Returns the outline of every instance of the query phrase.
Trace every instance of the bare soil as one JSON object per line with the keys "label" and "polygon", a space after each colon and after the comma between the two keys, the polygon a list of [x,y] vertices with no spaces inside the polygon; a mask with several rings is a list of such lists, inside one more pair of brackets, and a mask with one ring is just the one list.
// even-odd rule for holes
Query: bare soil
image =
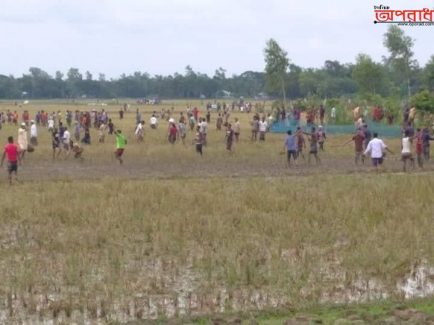
{"label": "bare soil", "polygon": [[[109,177],[117,177],[125,179],[173,178],[192,177],[196,178],[211,177],[262,177],[301,176],[327,174],[371,173],[376,171],[371,165],[370,159],[366,160],[364,165],[355,165],[352,157],[333,156],[329,154],[321,155],[321,163],[317,165],[312,157],[311,165],[300,159],[297,165],[286,166],[285,155],[278,155],[267,160],[261,159],[240,159],[236,153],[229,155],[223,159],[215,159],[206,156],[202,157],[198,156],[191,159],[155,159],[151,157],[135,158],[129,158],[127,152],[124,158],[124,164],[120,165],[114,158],[102,160],[87,158],[81,161],[73,158],[54,160],[50,159],[33,161],[31,156],[27,157],[25,162],[19,168],[19,177],[22,181],[87,179],[94,180]],[[402,162],[396,157],[388,157],[385,161],[381,172],[402,173]],[[425,164],[424,169],[410,167],[407,173],[434,172],[434,164],[430,162]]]}

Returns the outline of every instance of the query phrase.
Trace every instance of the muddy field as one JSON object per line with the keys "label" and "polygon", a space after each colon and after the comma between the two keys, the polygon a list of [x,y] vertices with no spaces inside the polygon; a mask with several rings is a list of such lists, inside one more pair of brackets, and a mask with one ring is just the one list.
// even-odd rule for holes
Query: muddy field
{"label": "muddy field", "polygon": [[[134,137],[134,106],[122,121],[116,118],[116,109],[109,108],[117,127],[122,129],[128,138],[123,165],[114,159],[115,139],[107,134],[104,143],[98,143],[98,130],[91,129],[92,145],[85,145],[82,161],[63,154],[53,160],[50,135],[44,127],[39,129],[39,144],[33,153],[27,153],[18,173],[21,183],[8,186],[5,166],[0,175],[0,203],[4,208],[0,218],[0,323],[72,323],[83,324],[149,321],[182,323],[206,316],[208,322],[227,323],[235,313],[245,320],[256,318],[249,313],[280,310],[289,311],[312,305],[370,302],[386,299],[406,299],[431,296],[434,292],[432,260],[433,162],[427,162],[424,169],[415,168],[403,174],[400,158],[400,139],[384,139],[394,154],[387,154],[383,170],[376,172],[367,158],[365,165],[355,166],[353,159],[353,144],[343,145],[352,135],[329,136],[319,164],[299,159],[297,165],[287,166],[283,146],[284,134],[267,134],[266,142],[251,142],[250,137],[250,114],[233,113],[241,122],[241,139],[229,153],[225,148],[224,132],[215,130],[213,113],[203,158],[196,153],[192,144],[194,134],[189,131],[185,143],[169,144],[167,140],[167,121],[163,120],[156,131],[146,127],[144,142],[138,143]],[[5,124],[0,132],[1,139],[17,133],[16,126]],[[147,122],[153,108],[140,107]],[[175,110],[176,117],[184,109],[181,102]],[[53,105],[50,111],[69,107]],[[302,315],[292,320],[303,322]],[[410,312],[410,318],[422,315]],[[41,107],[30,107],[33,112]]]}
{"label": "muddy field", "polygon": [[[32,153],[27,157],[25,163],[19,168],[19,176],[22,181],[77,179],[86,179],[93,180],[108,177],[120,177],[126,179],[170,178],[197,177],[204,178],[211,177],[273,177],[297,175],[304,176],[326,174],[376,173],[368,157],[364,165],[355,165],[350,154],[346,156],[335,156],[331,153],[325,153],[321,155],[321,163],[317,165],[312,161],[311,166],[301,159],[297,164],[287,167],[284,155],[275,154],[274,157],[242,158],[236,151],[231,155],[224,152],[225,157],[210,157],[207,153],[202,157],[195,155],[193,147],[188,147],[189,153],[178,159],[176,149],[172,159],[158,159],[158,157],[131,157],[127,149],[124,157],[126,161],[121,165],[108,153],[106,159],[95,159],[86,154],[83,161],[75,160],[71,157],[67,160],[53,160],[49,158],[45,160],[32,160]],[[384,168],[380,173],[402,173],[402,162],[397,155],[386,158]],[[410,168],[409,173],[421,173],[434,171],[434,163],[425,163],[424,169],[416,168]]]}

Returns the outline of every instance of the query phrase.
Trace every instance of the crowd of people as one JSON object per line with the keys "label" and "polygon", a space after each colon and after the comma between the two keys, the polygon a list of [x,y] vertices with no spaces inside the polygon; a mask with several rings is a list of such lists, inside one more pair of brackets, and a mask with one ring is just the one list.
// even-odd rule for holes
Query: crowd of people
{"label": "crowd of people", "polygon": [[[107,135],[114,135],[116,147],[115,157],[121,165],[128,138],[114,124],[108,113],[103,109],[98,111],[94,109],[90,111],[78,111],[54,112],[38,111],[32,120],[28,111],[22,112],[21,117],[15,112],[0,113],[0,125],[5,123],[19,126],[16,145],[12,136],[8,138],[2,161],[7,157],[8,162],[9,180],[12,181],[11,174],[16,175],[19,164],[23,163],[27,152],[31,152],[39,145],[38,136],[39,128],[47,129],[51,135],[52,151],[52,159],[62,157],[66,159],[71,155],[77,159],[83,159],[84,146],[92,144],[90,128],[97,130],[99,143],[104,143]],[[242,127],[238,118],[230,119],[232,109],[228,106],[215,110],[208,107],[202,116],[197,107],[187,107],[185,111],[177,113],[172,109],[153,111],[149,119],[149,126],[152,131],[161,127],[160,122],[167,121],[167,140],[171,145],[180,142],[185,145],[188,128],[193,135],[192,141],[198,154],[202,156],[208,144],[208,135],[211,122],[211,113],[216,115],[215,128],[218,132],[224,130],[224,140],[227,151],[232,152],[234,143],[239,142]],[[321,161],[319,153],[325,150],[326,134],[322,125],[315,126],[316,115],[311,111],[306,112],[306,126],[303,130],[300,121],[302,112],[295,108],[290,114],[298,122],[292,130],[288,130],[284,142],[284,150],[287,154],[287,165],[296,164],[300,158],[310,164],[312,156],[318,165]],[[371,133],[365,120],[360,116],[355,117],[355,133],[344,145],[354,142],[355,155],[354,159],[355,165],[364,164],[366,155],[370,154],[373,166],[377,168],[382,165],[386,151],[390,151],[384,142],[377,133]],[[403,131],[401,156],[404,170],[415,165],[412,147],[415,143],[415,154],[418,167],[423,168],[424,161],[429,160],[430,141],[434,140],[427,128],[414,130],[414,114],[409,110]],[[271,114],[254,113],[250,122],[250,141],[264,142],[274,120]],[[137,143],[144,142],[146,123],[139,109],[136,109],[134,135]],[[324,124],[325,108],[321,105],[318,110],[320,123]],[[287,114],[284,109],[277,109],[277,119],[287,119]],[[126,107],[120,109],[119,119],[123,119]]]}
{"label": "crowd of people", "polygon": [[[412,122],[407,122],[406,126],[402,128],[401,149],[401,160],[403,164],[403,171],[407,171],[409,165],[414,168],[415,166],[414,152],[416,156],[417,163],[419,168],[424,168],[424,162],[429,161],[430,157],[430,143],[434,138],[431,134],[428,127],[423,128],[418,128],[414,132],[414,127]],[[349,140],[342,145],[343,146],[353,142],[355,154],[354,161],[356,165],[365,164],[365,157],[369,154],[371,157],[372,165],[377,169],[382,165],[387,152],[394,154],[379,137],[378,133],[370,131],[367,124],[362,120],[362,124],[356,124],[356,128],[355,132]],[[317,163],[321,163],[318,155],[318,151],[324,151],[324,145],[326,138],[326,134],[320,125],[317,131],[315,127],[312,127],[310,132],[305,132],[298,126],[296,131],[288,130],[284,143],[284,148],[287,153],[287,162],[290,167],[292,157],[294,164],[300,156],[304,161],[303,149],[306,148],[306,142],[304,136],[306,136],[309,143],[308,163],[313,155]],[[412,149],[414,143],[415,150]]]}

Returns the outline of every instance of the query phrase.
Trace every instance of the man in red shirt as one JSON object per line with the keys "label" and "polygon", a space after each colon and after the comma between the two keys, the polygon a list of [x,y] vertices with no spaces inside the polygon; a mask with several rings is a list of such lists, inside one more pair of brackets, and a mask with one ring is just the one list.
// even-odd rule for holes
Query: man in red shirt
{"label": "man in red shirt", "polygon": [[171,122],[169,126],[169,130],[168,139],[171,144],[174,144],[176,141],[178,133],[178,130],[174,122]]}
{"label": "man in red shirt", "polygon": [[419,127],[415,136],[416,140],[416,152],[417,160],[419,168],[423,168],[423,132]]}
{"label": "man in red shirt", "polygon": [[13,137],[9,135],[8,140],[8,144],[5,146],[3,155],[2,157],[0,166],[3,166],[4,160],[7,155],[8,161],[8,173],[9,183],[12,184],[12,173],[16,174],[15,175],[15,180],[17,180],[18,160],[20,160],[19,149],[17,145],[13,143]]}

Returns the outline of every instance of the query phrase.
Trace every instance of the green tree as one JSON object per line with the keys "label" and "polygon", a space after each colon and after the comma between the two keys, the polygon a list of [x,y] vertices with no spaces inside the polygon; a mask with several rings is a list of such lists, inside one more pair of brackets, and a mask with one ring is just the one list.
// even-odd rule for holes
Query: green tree
{"label": "green tree", "polygon": [[302,71],[301,67],[298,66],[294,64],[290,64],[289,67],[289,72],[287,76],[287,82],[286,80],[287,90],[287,96],[292,99],[299,98],[301,95],[299,78],[300,80],[300,75]]}
{"label": "green tree", "polygon": [[385,94],[385,86],[386,82],[384,70],[382,65],[373,61],[369,55],[365,54],[359,54],[356,59],[356,64],[353,69],[352,73],[352,77],[355,81],[357,83],[358,89],[361,94],[375,94],[379,93],[383,95]]}
{"label": "green tree", "polygon": [[289,66],[289,60],[287,57],[287,52],[282,49],[279,45],[274,39],[269,39],[266,44],[266,48],[264,49],[265,59],[266,88],[268,92],[273,93],[278,93],[280,89],[283,96],[283,101],[285,109],[286,107],[286,95],[285,80],[287,75],[287,71]]}
{"label": "green tree", "polygon": [[307,97],[314,96],[318,96],[322,97],[323,96],[321,84],[323,80],[323,75],[320,70],[311,68],[302,70],[299,76],[299,83],[302,96]]}
{"label": "green tree", "polygon": [[70,68],[67,74],[67,79],[70,81],[81,81],[82,79],[82,75],[77,68]]}
{"label": "green tree", "polygon": [[426,88],[431,91],[434,91],[434,55],[432,55],[430,59],[426,65],[423,72],[423,83]]}
{"label": "green tree", "polygon": [[219,89],[218,89],[219,91],[223,90],[228,90],[226,89],[225,89],[226,81],[226,70],[221,67],[219,67],[215,72],[213,78],[217,85]]}
{"label": "green tree", "polygon": [[64,76],[64,74],[60,71],[56,71],[55,74],[55,79],[58,81],[62,81]]}
{"label": "green tree", "polygon": [[387,65],[395,76],[395,80],[402,85],[404,84],[407,89],[407,95],[409,99],[411,95],[411,72],[416,62],[412,59],[413,55],[412,49],[414,42],[412,38],[406,35],[402,29],[395,25],[391,25],[385,34],[383,43],[391,55],[386,60]]}
{"label": "green tree", "polygon": [[355,82],[352,78],[352,72],[353,66],[346,64],[342,64],[338,61],[326,60],[323,68],[320,72],[322,80],[320,87],[320,89],[324,96],[328,98],[333,97],[341,96],[347,94],[351,94],[356,92],[357,86]]}
{"label": "green tree", "polygon": [[73,98],[77,97],[80,95],[81,91],[80,89],[83,78],[82,74],[78,71],[80,70],[76,68],[70,68],[67,73],[66,88],[66,93],[68,97]]}
{"label": "green tree", "polygon": [[411,105],[416,107],[419,110],[425,113],[429,113],[434,114],[434,94],[429,92],[428,90],[424,90],[422,91],[417,93],[412,97],[410,101]]}

